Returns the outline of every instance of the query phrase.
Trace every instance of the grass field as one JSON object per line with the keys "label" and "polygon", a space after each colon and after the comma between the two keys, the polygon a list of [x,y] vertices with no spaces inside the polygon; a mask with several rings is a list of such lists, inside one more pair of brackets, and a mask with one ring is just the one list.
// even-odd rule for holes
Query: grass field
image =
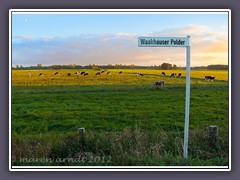
{"label": "grass field", "polygon": [[[31,77],[28,77],[28,70],[12,70],[12,145],[13,165],[68,165],[135,166],[172,166],[176,165],[217,166],[228,165],[228,71],[191,71],[191,81],[189,155],[189,161],[182,160],[182,150],[185,108],[185,71],[181,70],[164,71],[168,76],[161,76],[162,70],[120,70],[113,69],[109,75],[105,73],[95,77],[96,70],[83,70],[90,74],[86,76],[72,74],[77,70],[31,70]],[[76,158],[81,156],[87,158],[86,162],[33,162],[21,162],[20,158]],[[208,129],[209,125],[217,125],[219,129],[219,135],[216,147],[209,147],[208,140]],[[80,147],[78,133],[79,127],[85,127],[86,133],[84,152]],[[153,81],[165,80],[166,85],[163,89],[154,87]],[[216,76],[216,80],[212,82],[203,80],[205,75],[211,75]],[[169,75],[174,72],[182,74],[183,78],[170,78]],[[143,77],[136,76],[136,72],[144,73]],[[59,71],[59,75],[54,76],[55,71]],[[69,71],[72,75],[70,77],[66,76]],[[43,73],[45,75],[40,78],[39,73]],[[119,70],[124,74],[118,74]]]}
{"label": "grass field", "polygon": [[[52,86],[61,85],[59,86],[68,85],[128,85],[139,85],[148,84],[146,85],[152,84],[153,81],[160,80],[167,80],[165,84],[184,84],[186,79],[182,78],[169,78],[170,74],[175,73],[181,73],[183,77],[185,77],[186,73],[184,70],[164,70],[164,72],[169,76],[165,77],[162,77],[161,74],[163,70],[131,70],[111,69],[113,70],[107,70],[111,72],[108,76],[106,72],[98,76],[94,75],[99,71],[93,70],[78,70],[79,72],[83,71],[88,73],[88,76],[76,75],[74,74],[77,70],[34,70],[30,70],[31,78],[28,77],[28,70],[16,70],[12,71],[12,86]],[[228,71],[212,71],[206,70],[198,71],[191,71],[191,83],[207,84],[206,83],[203,78],[207,75],[215,76],[217,81],[214,83],[220,83],[228,81]],[[144,77],[139,77],[134,73],[139,72],[144,73]],[[54,72],[59,72],[59,75],[54,76]],[[118,73],[123,70],[123,74],[119,75]],[[39,77],[40,72],[45,76]],[[68,73],[72,74],[69,78]]]}

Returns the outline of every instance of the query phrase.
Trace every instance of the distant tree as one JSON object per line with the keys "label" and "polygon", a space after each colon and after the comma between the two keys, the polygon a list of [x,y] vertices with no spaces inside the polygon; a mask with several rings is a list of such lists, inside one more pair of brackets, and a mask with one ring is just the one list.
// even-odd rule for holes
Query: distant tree
{"label": "distant tree", "polygon": [[69,67],[73,69],[75,68],[76,64],[70,64]]}
{"label": "distant tree", "polygon": [[42,67],[42,64],[37,64],[37,67]]}
{"label": "distant tree", "polygon": [[132,64],[129,66],[133,69],[136,67],[134,66],[136,65]]}
{"label": "distant tree", "polygon": [[175,70],[179,68],[174,64],[172,68],[173,69]]}
{"label": "distant tree", "polygon": [[172,69],[172,64],[168,63],[163,63],[161,66],[161,67],[163,70],[167,70]]}
{"label": "distant tree", "polygon": [[61,67],[61,65],[52,65],[51,68],[54,69],[60,69]]}
{"label": "distant tree", "polygon": [[208,68],[206,69],[213,70],[227,70],[228,69],[228,65],[210,65],[206,67]]}
{"label": "distant tree", "polygon": [[16,68],[19,68],[19,65],[16,65]]}
{"label": "distant tree", "polygon": [[93,70],[99,70],[100,69],[98,65],[92,64],[91,66]]}

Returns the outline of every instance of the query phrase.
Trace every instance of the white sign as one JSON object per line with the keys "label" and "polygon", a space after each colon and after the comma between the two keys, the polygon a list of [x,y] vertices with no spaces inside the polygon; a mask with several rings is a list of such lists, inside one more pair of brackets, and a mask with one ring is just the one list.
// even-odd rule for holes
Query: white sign
{"label": "white sign", "polygon": [[188,38],[184,37],[139,37],[138,40],[138,46],[141,47],[184,47],[189,46],[189,43]]}
{"label": "white sign", "polygon": [[189,125],[189,121],[190,101],[190,36],[186,36],[188,37],[139,37],[138,40],[138,46],[141,47],[186,47],[186,91],[185,110],[185,118],[184,135],[183,154],[184,159],[187,159],[188,155],[188,139]]}

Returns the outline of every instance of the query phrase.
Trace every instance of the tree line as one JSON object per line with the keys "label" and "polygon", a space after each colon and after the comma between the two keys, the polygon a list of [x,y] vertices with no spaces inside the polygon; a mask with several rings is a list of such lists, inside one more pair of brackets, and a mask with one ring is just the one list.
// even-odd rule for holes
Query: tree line
{"label": "tree line", "polygon": [[[38,64],[35,66],[30,66],[24,67],[21,65],[17,65],[14,67],[12,67],[12,69],[21,70],[29,70],[48,69],[92,69],[96,70],[105,69],[155,69],[168,70],[185,69],[185,67],[181,67],[174,64],[167,63],[163,63],[160,65],[141,66],[133,65],[135,64],[126,65],[122,64],[118,64],[112,65],[114,64],[100,65],[93,64],[85,65],[85,66],[73,64],[65,65],[59,65],[43,66],[42,64]],[[203,66],[191,67],[191,69],[199,69],[220,70],[228,70],[228,65],[210,65],[206,66]]]}

